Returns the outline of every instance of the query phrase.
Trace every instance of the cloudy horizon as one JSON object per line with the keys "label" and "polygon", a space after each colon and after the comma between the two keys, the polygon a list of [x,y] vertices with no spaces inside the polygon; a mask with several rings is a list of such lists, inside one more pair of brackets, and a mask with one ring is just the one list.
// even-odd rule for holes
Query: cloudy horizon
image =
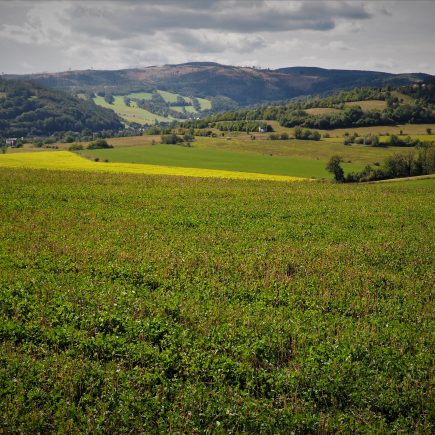
{"label": "cloudy horizon", "polygon": [[95,1],[0,1],[0,72],[10,74],[19,74],[89,69],[107,69],[111,70],[200,61],[208,61],[241,66],[253,66],[272,69],[294,66],[313,66],[326,68],[372,70],[397,73],[420,72],[435,74],[435,27],[432,23],[435,12],[435,3],[427,1],[295,1],[227,0]]}

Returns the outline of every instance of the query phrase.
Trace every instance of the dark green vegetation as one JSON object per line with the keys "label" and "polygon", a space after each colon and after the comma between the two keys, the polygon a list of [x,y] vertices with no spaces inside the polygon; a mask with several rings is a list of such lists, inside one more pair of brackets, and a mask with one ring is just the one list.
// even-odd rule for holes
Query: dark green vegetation
{"label": "dark green vegetation", "polygon": [[118,130],[122,128],[120,118],[112,111],[99,107],[90,101],[85,101],[60,91],[44,88],[31,82],[0,79],[0,93],[5,93],[0,99],[0,137],[41,136],[49,136],[56,133],[77,132],[86,135],[92,135],[92,132],[104,130]]}
{"label": "dark green vegetation", "polygon": [[1,430],[7,433],[88,432],[133,433],[180,432],[315,433],[350,432],[433,433],[432,371],[433,367],[433,316],[431,296],[435,247],[433,241],[433,181],[362,185],[311,183],[243,182],[181,178],[7,170],[0,171],[0,269],[1,310],[0,395]]}
{"label": "dark green vegetation", "polygon": [[[393,91],[389,88],[380,89],[366,88],[358,88],[348,91],[340,92],[328,97],[296,101],[273,106],[267,105],[249,109],[241,109],[211,116],[203,120],[186,122],[186,126],[193,127],[209,128],[213,127],[220,128],[225,124],[227,130],[239,131],[244,130],[246,125],[253,125],[255,130],[256,123],[274,120],[278,121],[281,126],[288,127],[300,127],[331,130],[341,128],[354,128],[366,126],[384,126],[408,123],[417,124],[431,123],[435,122],[435,114],[434,107],[430,100],[431,84],[420,88],[420,98],[416,100],[397,91]],[[383,109],[366,109],[362,107],[364,101],[380,102],[385,101],[387,106]],[[334,110],[318,113],[311,113],[307,111],[314,108],[329,108]],[[361,106],[355,104],[345,105],[350,102],[360,102]],[[404,88],[405,92],[411,88]]]}
{"label": "dark green vegetation", "polygon": [[[91,150],[102,149],[108,149],[113,148],[113,146],[107,143],[107,141],[103,139],[98,139],[98,140],[91,142],[87,147],[87,149]],[[70,149],[71,151],[71,146]]]}
{"label": "dark green vegetation", "polygon": [[101,92],[125,95],[131,92],[150,92],[157,89],[161,89],[189,96],[211,98],[213,108],[219,111],[228,110],[235,105],[243,105],[288,99],[303,95],[312,95],[344,89],[368,86],[376,87],[409,85],[432,77],[427,74],[393,74],[369,71],[335,70],[328,70],[320,68],[302,67],[283,68],[275,70],[260,69],[223,65],[210,62],[194,62],[176,65],[153,66],[148,68],[113,71],[74,71],[46,74],[34,74],[26,77],[48,86],[75,92]]}
{"label": "dark green vegetation", "polygon": [[381,167],[375,168],[370,165],[366,166],[360,173],[350,173],[345,177],[342,169],[339,165],[342,160],[334,162],[332,157],[331,160],[332,166],[326,168],[334,174],[334,178],[338,181],[354,182],[365,181],[372,181],[396,178],[435,174],[435,144],[430,145],[421,145],[417,147],[417,153],[412,152],[404,153],[396,153],[386,158]]}

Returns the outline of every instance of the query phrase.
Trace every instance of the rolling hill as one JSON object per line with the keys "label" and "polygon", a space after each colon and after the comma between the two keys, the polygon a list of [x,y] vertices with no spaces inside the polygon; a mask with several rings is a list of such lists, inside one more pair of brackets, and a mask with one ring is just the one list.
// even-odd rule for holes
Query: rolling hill
{"label": "rolling hill", "polygon": [[292,67],[273,70],[224,65],[210,62],[192,62],[175,65],[152,66],[141,68],[110,71],[101,71],[91,70],[36,74],[21,76],[5,76],[9,78],[31,79],[46,86],[76,92],[82,91],[99,92],[103,91],[115,94],[127,94],[131,92],[150,91],[158,89],[195,97],[210,98],[213,105],[213,98],[225,97],[240,106],[258,103],[289,99],[300,96],[316,94],[363,86],[379,87],[388,85],[397,86],[407,85],[429,79],[431,75],[420,73],[398,74],[370,71],[336,70],[308,67]]}
{"label": "rolling hill", "polygon": [[26,81],[4,80],[0,79],[0,137],[17,136],[48,136],[55,133],[68,131],[81,133],[85,130],[89,133],[104,130],[120,130],[123,126],[121,120],[113,111],[98,106],[91,101],[87,101],[58,90],[49,89],[35,83]]}

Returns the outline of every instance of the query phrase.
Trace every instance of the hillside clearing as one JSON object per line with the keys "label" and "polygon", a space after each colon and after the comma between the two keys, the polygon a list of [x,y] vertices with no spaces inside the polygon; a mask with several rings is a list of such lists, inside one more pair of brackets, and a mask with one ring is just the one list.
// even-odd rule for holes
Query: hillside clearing
{"label": "hillside clearing", "polygon": [[344,105],[350,107],[355,107],[360,106],[363,111],[374,110],[383,110],[387,108],[387,102],[382,100],[363,100],[361,101],[345,102]]}
{"label": "hillside clearing", "polygon": [[132,101],[129,107],[124,102],[124,96],[114,96],[114,103],[110,104],[105,101],[103,97],[98,96],[94,98],[94,102],[98,105],[102,107],[109,108],[113,110],[121,117],[125,120],[129,122],[134,122],[140,124],[146,125],[154,124],[155,121],[160,122],[167,122],[172,121],[176,118],[169,117],[165,117],[158,115],[152,113],[147,110],[137,107],[136,102]]}

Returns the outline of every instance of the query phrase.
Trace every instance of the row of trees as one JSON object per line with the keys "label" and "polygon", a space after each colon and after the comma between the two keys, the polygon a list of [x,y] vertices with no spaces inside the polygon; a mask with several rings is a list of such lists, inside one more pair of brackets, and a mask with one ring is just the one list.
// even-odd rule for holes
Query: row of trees
{"label": "row of trees", "polygon": [[259,121],[250,121],[247,120],[243,121],[225,122],[211,123],[209,127],[215,127],[222,131],[233,131],[248,132],[246,133],[253,132],[257,132],[260,130],[267,132],[272,132],[273,130],[272,126],[263,122]]}
{"label": "row of trees", "polygon": [[298,126],[294,128],[294,131],[295,139],[308,140],[313,140],[317,141],[321,139],[321,134],[317,131],[308,129],[304,129]]}

